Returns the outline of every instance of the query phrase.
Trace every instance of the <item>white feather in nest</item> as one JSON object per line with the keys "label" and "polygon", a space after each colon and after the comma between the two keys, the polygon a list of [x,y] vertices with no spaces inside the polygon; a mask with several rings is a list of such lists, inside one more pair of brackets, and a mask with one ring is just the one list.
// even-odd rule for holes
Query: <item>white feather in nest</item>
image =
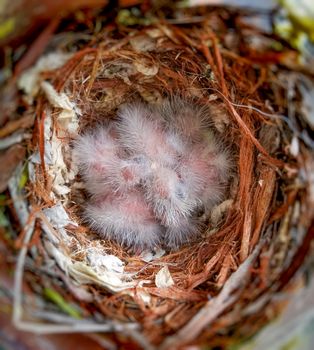
{"label": "white feather in nest", "polygon": [[211,128],[211,116],[209,110],[192,102],[177,97],[165,101],[158,107],[137,103],[125,105],[120,108],[116,119],[105,125],[98,125],[95,129],[81,135],[75,140],[73,148],[73,160],[84,180],[90,199],[85,209],[85,221],[106,239],[111,239],[137,252],[162,246],[172,249],[177,249],[183,244],[194,240],[199,237],[203,223],[201,217],[197,215],[202,211],[208,216],[210,210],[222,200],[230,174],[230,157],[228,152],[222,148],[222,144]]}

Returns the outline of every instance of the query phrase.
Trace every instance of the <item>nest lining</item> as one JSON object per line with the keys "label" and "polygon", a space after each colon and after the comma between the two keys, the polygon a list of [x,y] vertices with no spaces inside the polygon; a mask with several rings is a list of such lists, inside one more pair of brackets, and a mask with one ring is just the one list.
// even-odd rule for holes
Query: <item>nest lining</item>
{"label": "nest lining", "polygon": [[[283,99],[284,88],[274,79],[272,70],[262,65],[257,67],[250,59],[244,60],[235,53],[218,47],[218,38],[205,23],[190,29],[163,25],[136,31],[117,39],[111,32],[94,48],[86,48],[73,54],[59,69],[41,73],[40,94],[36,96],[37,126],[34,130],[36,144],[30,163],[30,179],[32,218],[38,218],[44,233],[39,245],[47,264],[53,258],[58,266],[55,278],[60,279],[60,270],[68,275],[61,278],[70,288],[76,286],[80,292],[75,295],[88,308],[91,302],[109,319],[124,322],[138,322],[143,329],[142,334],[154,344],[161,343],[168,335],[176,333],[162,344],[165,348],[181,342],[193,342],[199,334],[197,342],[208,341],[219,329],[231,329],[238,337],[254,333],[267,319],[260,309],[253,314],[246,305],[257,301],[260,296],[270,294],[270,286],[275,284],[274,291],[284,287],[284,273],[298,247],[291,236],[293,228],[299,232],[299,242],[303,242],[310,219],[304,208],[308,205],[308,197],[301,195],[305,185],[297,175],[300,167],[308,174],[310,156],[305,147],[301,148],[295,160],[289,151],[292,134],[280,118],[269,117],[272,111],[264,105],[266,99],[273,110],[284,112],[286,105]],[[176,252],[167,254],[163,251],[149,252],[140,256],[131,255],[115,243],[102,240],[81,223],[79,216],[81,183],[76,180],[77,169],[73,169],[71,161],[71,141],[77,133],[94,126],[105,118],[113,118],[119,105],[139,99],[153,104],[160,103],[163,97],[177,94],[196,99],[213,109],[215,127],[234,144],[238,168],[231,185],[229,198],[214,210],[211,218],[212,224],[204,233],[202,241],[187,246]],[[214,325],[209,329],[204,326],[210,323]],[[205,311],[216,309],[211,315]],[[254,323],[249,330],[245,325]]]}

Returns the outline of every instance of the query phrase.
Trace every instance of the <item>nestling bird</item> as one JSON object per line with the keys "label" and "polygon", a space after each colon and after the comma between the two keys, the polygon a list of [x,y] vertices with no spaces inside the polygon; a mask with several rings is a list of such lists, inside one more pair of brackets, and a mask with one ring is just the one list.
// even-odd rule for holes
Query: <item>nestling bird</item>
{"label": "nestling bird", "polygon": [[164,101],[157,109],[157,113],[163,120],[166,127],[171,130],[176,130],[180,137],[186,138],[191,141],[199,141],[202,137],[202,133],[206,130],[208,130],[209,126],[212,124],[208,109],[195,103],[191,101],[182,99],[177,96],[171,98]]}
{"label": "nestling bird", "polygon": [[145,193],[145,197],[151,205],[156,216],[164,226],[173,225],[178,225],[181,220],[190,216],[194,211],[196,204],[195,198],[190,195],[190,188],[188,188],[188,183],[183,182],[180,178],[178,173],[173,169],[162,167],[158,167],[156,166],[150,178],[146,180]]}
{"label": "nestling bird", "polygon": [[85,217],[90,226],[98,232],[105,238],[114,240],[128,247],[132,247],[134,251],[146,249],[157,246],[161,243],[162,233],[163,229],[160,224],[155,218],[151,209],[144,199],[143,194],[139,191],[134,190],[121,194],[113,193],[101,199],[90,202],[85,211]]}
{"label": "nestling bird", "polygon": [[167,247],[173,250],[178,249],[181,245],[192,241],[196,239],[200,234],[201,230],[204,226],[202,222],[196,217],[192,217],[186,218],[182,218],[180,222],[174,225],[168,225],[165,232],[164,239],[166,243]]}
{"label": "nestling bird", "polygon": [[107,124],[99,125],[93,130],[79,136],[74,142],[73,159],[77,166],[91,198],[85,210],[85,218],[90,227],[107,239],[112,239],[125,246],[137,251],[161,246],[176,249],[185,243],[195,240],[200,234],[203,223],[199,212],[208,216],[212,208],[222,200],[230,175],[230,155],[224,148],[213,128],[209,111],[196,103],[176,97],[165,100],[160,106],[150,106],[139,102],[122,106],[118,111],[116,119]]}
{"label": "nestling bird", "polygon": [[156,112],[144,104],[137,103],[134,104],[122,106],[118,112],[118,116],[116,125],[121,143],[131,154],[139,154],[144,155],[153,162],[171,167],[175,166],[176,159],[178,155],[174,145],[175,141],[166,133],[161,122],[161,118],[156,117]]}
{"label": "nestling bird", "polygon": [[86,188],[91,195],[98,196],[100,187],[102,193],[110,193],[111,187],[106,185],[106,179],[110,172],[108,171],[116,166],[120,161],[118,156],[119,150],[119,145],[117,141],[110,133],[107,127],[99,126],[101,127],[96,128],[90,132],[80,136],[75,140],[72,157],[74,162],[79,168],[79,170],[86,184]]}

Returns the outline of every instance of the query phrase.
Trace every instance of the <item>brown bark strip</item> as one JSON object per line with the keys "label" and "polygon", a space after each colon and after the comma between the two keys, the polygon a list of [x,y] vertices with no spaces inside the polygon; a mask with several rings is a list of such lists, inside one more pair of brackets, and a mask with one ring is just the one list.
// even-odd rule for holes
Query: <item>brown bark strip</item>
{"label": "brown bark strip", "polygon": [[0,129],[0,138],[6,137],[14,132],[19,129],[24,129],[28,128],[32,126],[34,121],[34,116],[32,115],[25,115],[25,116],[16,120],[9,121],[4,127]]}
{"label": "brown bark strip", "polygon": [[180,289],[174,286],[170,286],[172,287],[164,288],[143,288],[144,291],[153,295],[158,296],[163,298],[167,298],[175,300],[184,301],[191,301],[195,302],[202,301],[206,301],[208,298],[208,292],[200,291],[189,291]]}
{"label": "brown bark strip", "polygon": [[255,196],[253,206],[255,214],[255,226],[254,230],[250,244],[251,249],[256,245],[260,236],[261,230],[266,218],[269,213],[271,201],[272,201],[275,188],[276,180],[276,174],[274,169],[270,168],[263,168],[260,178],[261,184],[255,192]]}
{"label": "brown bark strip", "polygon": [[243,227],[243,231],[241,243],[240,256],[240,261],[242,262],[246,259],[249,254],[249,249],[251,237],[252,227],[252,215],[251,210],[248,209],[245,214]]}
{"label": "brown bark strip", "polygon": [[27,52],[17,64],[14,70],[14,76],[16,77],[20,75],[22,71],[23,71],[32,65],[43,52],[49,42],[49,40],[57,28],[60,22],[60,17],[55,17],[37,38]]}
{"label": "brown bark strip", "polygon": [[41,161],[41,165],[45,181],[46,183],[46,174],[45,159],[44,154],[45,156],[45,139],[44,130],[46,113],[44,111],[41,113],[41,117],[39,125],[39,141],[38,139],[39,145],[39,152]]}

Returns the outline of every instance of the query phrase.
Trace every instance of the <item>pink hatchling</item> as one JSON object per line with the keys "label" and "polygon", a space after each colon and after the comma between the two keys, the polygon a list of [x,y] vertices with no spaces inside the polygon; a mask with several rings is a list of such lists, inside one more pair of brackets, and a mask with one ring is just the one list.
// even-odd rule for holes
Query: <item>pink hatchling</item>
{"label": "pink hatchling", "polygon": [[96,201],[91,201],[88,205],[85,211],[85,217],[88,224],[105,238],[114,240],[125,246],[130,247],[135,251],[146,249],[157,246],[161,243],[163,228],[155,218],[151,209],[144,199],[143,195],[140,191],[134,190],[120,194],[111,194],[103,198]]}
{"label": "pink hatchling", "polygon": [[197,239],[204,225],[204,217],[208,216],[212,208],[223,199],[230,175],[230,158],[212,125],[210,112],[196,103],[176,97],[165,101],[160,106],[150,106],[140,102],[121,106],[115,120],[103,125],[96,126],[94,130],[82,134],[75,140],[73,150],[73,159],[78,168],[90,197],[84,216],[87,223],[104,238],[113,240],[137,252],[144,249],[152,249],[161,246],[171,249],[177,249],[183,244]]}

